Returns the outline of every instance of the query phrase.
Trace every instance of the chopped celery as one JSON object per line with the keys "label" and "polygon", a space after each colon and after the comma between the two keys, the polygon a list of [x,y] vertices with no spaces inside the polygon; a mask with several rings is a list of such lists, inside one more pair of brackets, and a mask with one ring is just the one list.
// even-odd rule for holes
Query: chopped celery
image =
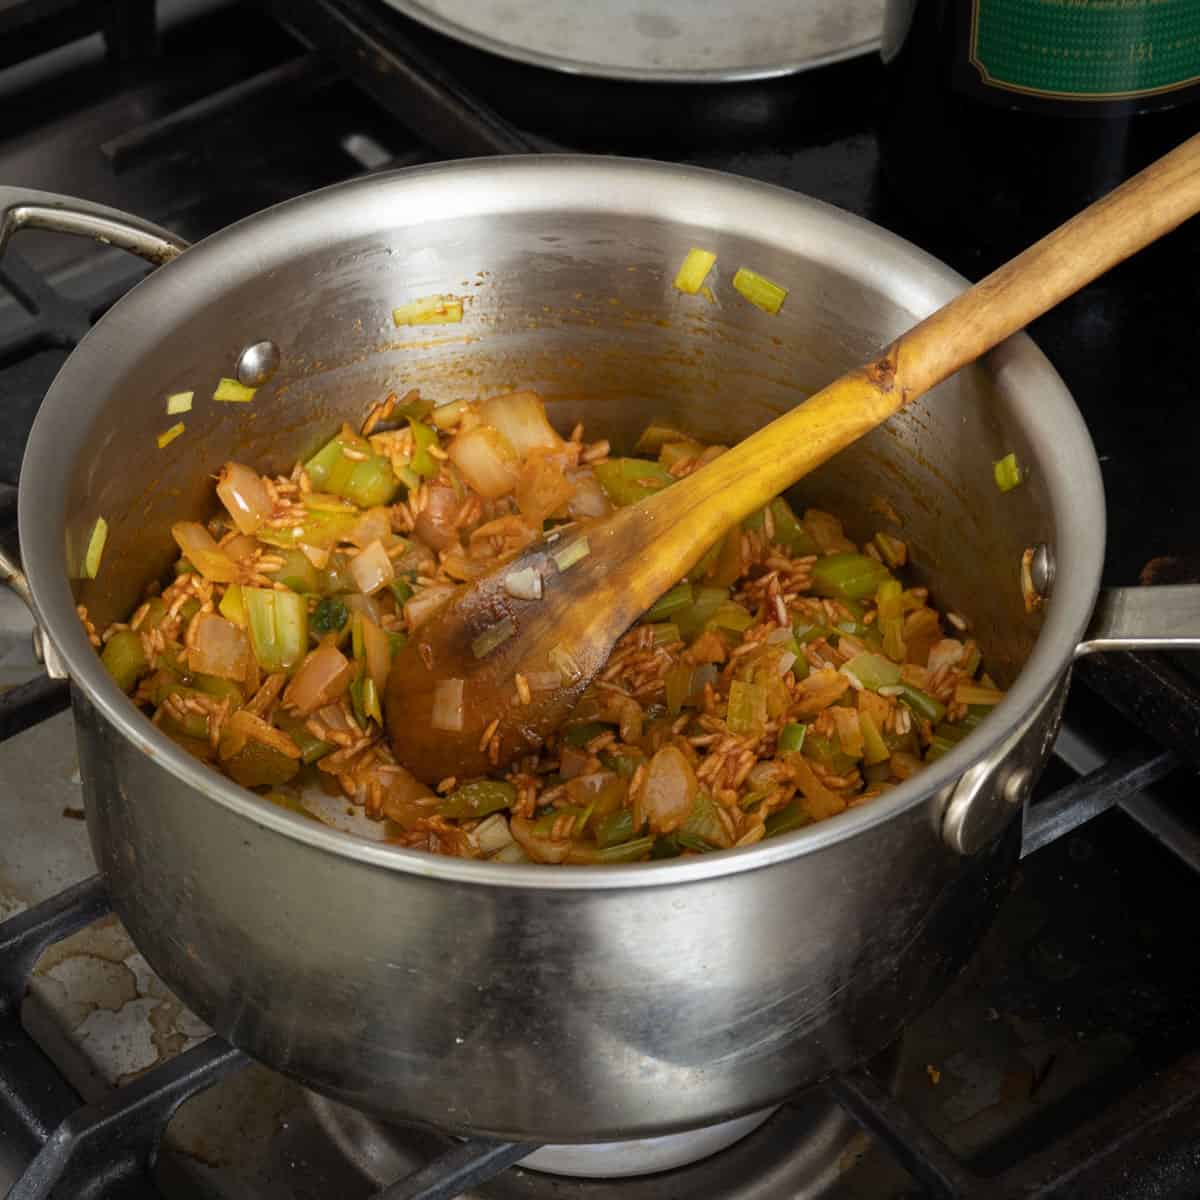
{"label": "chopped celery", "polygon": [[582,865],[608,865],[639,861],[651,852],[656,843],[653,837],[643,837],[610,846],[593,848],[586,845],[573,846],[568,856],[568,861]]}
{"label": "chopped celery", "polygon": [[577,538],[565,545],[556,548],[550,552],[550,556],[554,561],[560,573],[565,572],[590,554],[589,540],[586,535]]}
{"label": "chopped celery", "polygon": [[955,699],[958,703],[978,707],[987,707],[997,705],[1004,697],[1004,693],[998,689],[971,683],[959,683],[955,689]]}
{"label": "chopped celery", "polygon": [[768,816],[765,823],[765,837],[769,838],[800,829],[812,823],[811,817],[800,800],[793,800],[788,806]]}
{"label": "chopped celery", "polygon": [[95,579],[99,573],[108,533],[108,524],[104,516],[99,516],[96,521],[90,533],[85,552],[83,564],[82,577],[88,579]]}
{"label": "chopped celery", "polygon": [[199,611],[201,606],[199,600],[194,597],[190,597],[179,609],[179,615],[185,627]]}
{"label": "chopped celery", "polygon": [[890,756],[890,751],[880,731],[873,718],[867,712],[859,710],[859,723],[862,736],[864,751],[864,760],[867,765],[871,765],[887,761]]}
{"label": "chopped celery", "polygon": [[718,543],[715,557],[703,577],[715,586],[730,587],[742,573],[743,567],[741,548],[741,531],[735,527]]}
{"label": "chopped celery", "polygon": [[389,459],[380,455],[373,455],[365,460],[356,463],[341,487],[340,494],[363,510],[390,503],[399,487]]}
{"label": "chopped celery", "polygon": [[801,646],[806,646],[823,638],[834,644],[837,639],[837,631],[825,624],[815,624],[801,619],[793,625],[793,636]]}
{"label": "chopped celery", "polygon": [[623,807],[600,818],[595,824],[594,833],[597,844],[603,848],[620,844],[632,838],[636,832],[633,825],[633,815],[631,809]]}
{"label": "chopped celery", "polygon": [[284,565],[277,571],[271,573],[273,578],[295,592],[309,594],[316,592],[319,586],[318,571],[304,553],[297,549],[285,549],[280,556],[284,559]]}
{"label": "chopped celery", "polygon": [[246,403],[252,401],[256,389],[242,384],[237,380],[225,377],[221,378],[213,395],[214,400],[220,402]]}
{"label": "chopped celery", "polygon": [[996,461],[993,466],[994,480],[998,489],[1003,493],[1010,491],[1017,487],[1022,481],[1022,474],[1018,463],[1015,454],[1010,452],[1000,460]]}
{"label": "chopped celery", "polygon": [[252,647],[259,666],[268,671],[288,670],[300,662],[308,648],[308,618],[306,602],[303,597],[295,593],[259,588],[243,587],[242,592]]}
{"label": "chopped celery", "polygon": [[353,508],[343,511],[309,510],[303,520],[294,526],[279,528],[261,527],[255,534],[259,540],[273,546],[289,548],[302,543],[319,550],[329,548],[346,539],[360,519],[360,515]]}
{"label": "chopped celery", "polygon": [[946,706],[928,693],[906,684],[900,684],[899,699],[908,706],[913,713],[920,719],[928,720],[935,724],[943,720],[946,713]]}
{"label": "chopped celery", "polygon": [[883,560],[890,568],[895,569],[903,566],[907,560],[907,546],[905,542],[883,531],[878,531],[874,536],[873,541]]}
{"label": "chopped celery", "polygon": [[697,294],[716,259],[716,255],[709,251],[691,247],[685,257],[672,284],[678,290],[687,294]]}
{"label": "chopped celery", "polygon": [[298,772],[301,766],[301,759],[289,757],[273,747],[249,739],[238,753],[222,761],[222,767],[234,780],[245,787],[276,786],[290,781]]}
{"label": "chopped celery", "polygon": [[728,590],[724,588],[702,586],[694,589],[694,600],[690,607],[675,614],[675,621],[683,638],[690,641],[702,633],[713,615],[729,598]]}
{"label": "chopped celery", "polygon": [[738,269],[733,278],[733,286],[743,297],[766,313],[773,315],[778,312],[787,294],[787,289],[747,268],[743,267]]}
{"label": "chopped celery", "polygon": [[682,850],[675,833],[658,835],[653,839],[650,857],[654,860],[659,860],[675,858],[680,856]]}
{"label": "chopped celery", "polygon": [[680,633],[677,625],[672,622],[663,622],[646,626],[654,634],[654,645],[659,646],[670,645],[680,640]]}
{"label": "chopped celery", "polygon": [[875,595],[881,583],[891,577],[889,571],[881,562],[869,556],[857,553],[835,553],[819,558],[812,566],[812,590],[817,595],[852,601],[862,600]]}
{"label": "chopped celery", "polygon": [[760,803],[766,798],[766,793],[759,791],[751,791],[738,800],[739,806],[743,811],[750,812]]}
{"label": "chopped celery", "polygon": [[674,483],[676,479],[660,464],[653,461],[634,458],[611,458],[594,465],[593,470],[596,478],[612,503],[619,507],[636,503]]}
{"label": "chopped celery", "polygon": [[692,586],[688,583],[682,582],[663,594],[644,615],[642,621],[648,623],[660,622],[679,611],[692,605],[694,599]]}
{"label": "chopped celery", "polygon": [[613,731],[614,726],[594,721],[590,721],[568,726],[563,735],[563,744],[577,748],[583,748],[589,742],[601,734]]}
{"label": "chopped celery", "polygon": [[742,632],[753,624],[753,616],[743,607],[735,602],[727,601],[718,607],[709,620],[709,625],[718,629],[723,629],[738,633]]}
{"label": "chopped celery", "polygon": [[981,653],[977,644],[973,641],[968,643],[961,664],[961,669],[967,677],[974,677],[981,664]]}
{"label": "chopped celery", "polygon": [[[702,843],[700,848],[704,850],[721,847],[727,844],[725,830],[719,818],[715,800],[705,788],[699,788],[691,812],[679,831],[681,845],[689,845],[687,839],[700,839]],[[690,848],[697,849],[693,844]]]}
{"label": "chopped celery", "polygon": [[413,438],[413,453],[408,467],[420,479],[433,478],[439,471],[438,461],[429,452],[431,446],[436,446],[438,438],[437,430],[428,425],[410,418],[409,423]]}
{"label": "chopped celery", "polygon": [[240,628],[245,629],[247,624],[247,619],[241,587],[236,584],[229,584],[219,606],[220,614]]}
{"label": "chopped celery", "polygon": [[310,619],[310,628],[318,637],[331,633],[341,633],[345,628],[350,618],[349,610],[342,601],[332,596],[326,596],[319,601]]}
{"label": "chopped celery", "polygon": [[187,574],[194,574],[198,573],[194,565],[182,556],[173,566],[174,573],[177,577]]}
{"label": "chopped celery", "polygon": [[301,752],[301,762],[310,765],[334,750],[334,746],[316,737],[307,729],[304,718],[288,712],[281,707],[276,712],[273,723],[291,738]]}
{"label": "chopped celery", "polygon": [[728,704],[727,724],[731,731],[738,734],[758,734],[762,732],[767,718],[767,696],[765,688],[756,684],[735,680],[730,684]]}
{"label": "chopped celery", "polygon": [[438,814],[447,818],[461,820],[477,819],[508,808],[517,800],[516,788],[509,782],[482,779],[466,783],[456,789],[439,802],[437,809]]}
{"label": "chopped celery", "polygon": [[666,673],[664,682],[666,703],[669,713],[673,716],[677,716],[690,699],[693,691],[694,668],[684,663],[678,663],[670,668]]}
{"label": "chopped celery", "polygon": [[604,752],[599,756],[603,766],[625,780],[631,779],[638,765],[644,760],[644,756],[638,751],[616,754]]}
{"label": "chopped celery", "polygon": [[148,669],[148,665],[141,639],[138,633],[128,630],[122,630],[113,635],[105,645],[101,658],[102,663],[112,678],[123,691],[130,692]]}
{"label": "chopped celery", "polygon": [[843,774],[856,767],[856,760],[847,755],[841,750],[840,743],[832,739],[810,732],[806,737],[801,751],[803,755],[836,774]]}
{"label": "chopped celery", "polygon": [[[344,427],[342,431],[322,447],[304,466],[315,489],[344,498],[364,509],[388,503],[394,495],[398,486],[388,457],[374,454],[367,441]],[[314,522],[314,513],[305,520],[305,533],[301,540],[311,545],[321,547],[333,543],[314,539],[307,534],[310,522],[320,527],[323,522]],[[347,531],[357,522],[357,513],[341,512],[333,515],[340,516]],[[342,451],[347,450],[364,457],[347,457]]]}
{"label": "chopped celery", "polygon": [[899,666],[883,656],[871,653],[863,653],[854,657],[841,668],[844,674],[851,675],[864,687],[872,691],[878,691],[881,687],[898,685],[901,677]]}
{"label": "chopped celery", "polygon": [[804,724],[788,723],[781,729],[778,739],[777,749],[779,753],[800,751],[804,744],[807,728]]}
{"label": "chopped celery", "polygon": [[692,833],[680,828],[674,835],[679,846],[685,850],[690,850],[696,853],[708,853],[716,847],[698,834]]}
{"label": "chopped celery", "polygon": [[582,834],[590,819],[594,806],[590,804],[586,806],[568,805],[558,809],[550,808],[539,816],[534,826],[534,834],[541,837],[550,837],[556,825],[566,817],[574,818],[569,836],[578,836]]}
{"label": "chopped celery", "polygon": [[243,690],[239,685],[231,680],[217,676],[195,673],[192,677],[193,686],[198,691],[220,701],[228,698],[233,701],[232,708],[237,708],[241,706],[245,698]]}
{"label": "chopped celery", "polygon": [[776,496],[765,509],[760,509],[742,522],[744,528],[766,533],[765,513],[769,510],[771,515],[772,533],[769,540],[784,547],[793,555],[800,556],[819,553],[819,548],[809,532],[804,527],[785,499]]}

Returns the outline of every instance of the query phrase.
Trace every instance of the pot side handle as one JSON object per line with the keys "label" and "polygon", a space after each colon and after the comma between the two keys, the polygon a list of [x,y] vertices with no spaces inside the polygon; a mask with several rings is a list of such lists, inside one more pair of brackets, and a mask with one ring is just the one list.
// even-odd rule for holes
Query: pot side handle
{"label": "pot side handle", "polygon": [[1164,585],[1156,586],[1102,589],[1088,629],[1076,649],[1076,657],[1103,651],[1200,650],[1200,585]]}
{"label": "pot side handle", "polygon": [[128,251],[156,265],[161,265],[179,256],[190,245],[184,239],[153,223],[109,207],[81,199],[16,187],[0,187],[0,255],[13,234],[22,229],[36,229],[82,236]]}
{"label": "pot side handle", "polygon": [[[81,199],[17,187],[0,186],[0,257],[13,235],[23,229],[36,229],[85,237],[129,252],[157,265],[166,264],[190,247],[187,241],[156,224],[107,206]],[[68,675],[53,644],[41,628],[29,588],[16,551],[7,547],[0,540],[0,582],[11,588],[29,608],[35,620],[35,648],[51,679],[65,679]]]}

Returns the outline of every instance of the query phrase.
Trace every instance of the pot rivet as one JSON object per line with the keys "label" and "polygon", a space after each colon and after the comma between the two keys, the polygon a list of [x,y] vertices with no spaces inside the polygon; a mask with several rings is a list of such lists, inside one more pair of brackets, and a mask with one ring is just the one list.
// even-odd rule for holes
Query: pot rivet
{"label": "pot rivet", "polygon": [[278,346],[270,340],[262,340],[246,347],[239,356],[236,373],[238,381],[247,387],[258,387],[269,381],[280,364],[280,352]]}
{"label": "pot rivet", "polygon": [[1053,553],[1049,546],[1045,544],[1037,544],[1034,548],[1034,552],[1030,567],[1030,579],[1034,588],[1043,599],[1048,597],[1052,589],[1055,576],[1055,561]]}

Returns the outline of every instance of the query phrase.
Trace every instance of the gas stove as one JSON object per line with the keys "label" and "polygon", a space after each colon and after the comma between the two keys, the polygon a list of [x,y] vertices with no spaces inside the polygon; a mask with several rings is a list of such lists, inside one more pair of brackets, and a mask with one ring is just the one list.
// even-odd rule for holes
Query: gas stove
{"label": "gas stove", "polygon": [[[608,1200],[959,1197],[1180,1197],[1200,1194],[1200,980],[1175,929],[1200,896],[1200,823],[1191,800],[1200,747],[1200,696],[1186,662],[1115,655],[1080,667],[1056,755],[1026,815],[1026,858],[994,927],[951,990],[878,1059],[744,1122],[665,1139],[585,1149],[455,1140],[434,1130],[384,1126],[259,1066],[216,1038],[155,976],[110,912],[88,848],[66,687],[41,675],[28,616],[15,596],[0,591],[0,1190],[20,1200],[169,1196],[175,1198],[383,1197]],[[136,212],[193,240],[264,206],[359,173],[466,155],[577,149],[684,161],[756,177],[820,197],[897,230],[973,277],[995,265],[980,247],[947,242],[882,183],[873,123],[882,77],[870,55],[785,78],[716,86],[579,80],[489,57],[406,20],[377,0],[263,0],[262,5],[191,0],[121,0],[99,7],[72,0],[6,0],[0,7],[0,183],[76,194]],[[1045,316],[1031,331],[1071,386],[1095,437],[1110,501],[1106,583],[1194,579],[1199,560],[1191,461],[1200,432],[1188,371],[1193,315],[1173,302],[1173,279],[1194,277],[1199,238],[1187,227]],[[91,323],[144,273],[144,264],[75,240],[23,233],[0,261],[0,519],[9,519],[28,425],[55,371]]]}

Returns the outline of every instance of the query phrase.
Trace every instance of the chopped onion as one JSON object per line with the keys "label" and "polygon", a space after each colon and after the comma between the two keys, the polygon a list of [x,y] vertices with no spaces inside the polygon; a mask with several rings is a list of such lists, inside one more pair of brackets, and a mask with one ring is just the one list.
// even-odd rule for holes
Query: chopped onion
{"label": "chopped onion", "polygon": [[588,467],[568,472],[567,477],[574,487],[574,491],[568,503],[568,514],[574,518],[591,518],[607,516],[612,510],[612,505],[592,470]]}
{"label": "chopped onion", "polygon": [[223,402],[246,403],[253,399],[256,389],[242,384],[235,379],[227,378],[221,378],[213,395],[214,401]]}
{"label": "chopped onion", "polygon": [[354,666],[334,645],[323,645],[314,650],[304,659],[283,694],[283,705],[303,716],[307,716],[339,699],[347,690],[354,676]]}
{"label": "chopped onion", "polygon": [[452,487],[432,485],[427,490],[427,501],[415,522],[414,532],[423,542],[439,551],[458,544],[460,539],[455,524],[461,505]]}
{"label": "chopped onion", "polygon": [[515,840],[534,862],[547,863],[561,863],[567,856],[572,846],[569,838],[557,843],[548,836],[538,835],[535,831],[536,822],[514,815],[509,822],[510,830]]}
{"label": "chopped onion", "polygon": [[486,856],[490,856],[514,843],[506,818],[502,813],[496,812],[484,819],[474,830],[474,838],[481,852]]}
{"label": "chopped onion", "polygon": [[464,681],[460,679],[444,679],[438,681],[434,689],[433,705],[430,724],[433,728],[445,731],[458,732],[463,729],[464,717],[464,703],[463,699]]}
{"label": "chopped onion", "polygon": [[547,656],[550,663],[558,672],[560,684],[576,682],[581,676],[582,672],[578,664],[570,652],[560,645],[556,645],[549,651]]}
{"label": "chopped onion", "polygon": [[188,391],[171,394],[166,398],[166,411],[168,415],[177,415],[191,411],[194,391]]}
{"label": "chopped onion", "polygon": [[695,773],[683,752],[676,745],[666,745],[658,750],[648,764],[646,774],[638,796],[635,814],[635,826],[639,824],[637,817],[638,811],[654,833],[667,833],[679,828],[690,815],[699,785]]}
{"label": "chopped onion", "polygon": [[587,536],[582,536],[566,545],[552,551],[550,556],[554,561],[560,572],[565,572],[578,562],[590,555],[590,548]]}
{"label": "chopped onion", "polygon": [[358,613],[377,624],[380,622],[381,613],[378,603],[373,597],[359,594],[348,594],[340,597],[348,610],[354,613]]}
{"label": "chopped onion", "polygon": [[237,681],[244,680],[251,650],[246,633],[234,623],[215,613],[201,613],[196,615],[189,629],[187,660],[190,671]]}
{"label": "chopped onion", "polygon": [[485,400],[479,407],[480,416],[484,422],[500,431],[519,455],[523,458],[536,448],[556,449],[562,445],[562,440],[549,423],[541,396],[531,391],[517,391]]}
{"label": "chopped onion", "polygon": [[401,766],[397,765],[384,775],[385,787],[382,808],[384,815],[407,831],[414,831],[435,812],[436,797],[433,792]]}
{"label": "chopped onion", "polygon": [[526,600],[541,600],[543,593],[543,578],[536,568],[529,566],[519,570],[511,572],[505,576],[504,584],[507,592],[515,598]]}
{"label": "chopped onion", "polygon": [[484,658],[493,650],[515,635],[516,627],[513,619],[507,617],[490,627],[473,640],[471,646],[474,656],[478,659]]}
{"label": "chopped onion", "polygon": [[427,621],[451,599],[456,589],[451,585],[432,585],[427,587],[419,588],[404,606],[404,615],[410,628],[415,630]]}
{"label": "chopped onion", "polygon": [[349,566],[350,573],[362,594],[372,595],[394,579],[394,568],[381,542],[376,540],[352,559]]}
{"label": "chopped onion", "polygon": [[206,580],[229,583],[238,581],[238,568],[235,562],[220,548],[204,526],[195,522],[179,522],[172,526],[172,535],[183,555]]}
{"label": "chopped onion", "polygon": [[388,508],[380,506],[367,509],[346,536],[346,540],[361,548],[368,547],[374,540],[389,543],[392,537],[392,527]]}
{"label": "chopped onion", "polygon": [[927,664],[927,670],[931,675],[944,667],[951,667],[956,665],[961,661],[965,649],[962,643],[956,639],[941,639],[933,644],[929,652]]}
{"label": "chopped onion", "polygon": [[440,430],[447,430],[456,424],[468,407],[468,401],[460,399],[435,407],[429,415],[430,422]]}
{"label": "chopped onion", "polygon": [[789,672],[796,661],[797,656],[794,652],[786,651],[779,655],[777,663],[777,672],[781,677]]}
{"label": "chopped onion", "polygon": [[85,552],[82,573],[84,578],[93,579],[97,577],[101,564],[108,533],[108,525],[106,519],[100,515],[96,520],[89,537]]}
{"label": "chopped onion", "polygon": [[183,422],[178,422],[158,435],[156,439],[157,447],[162,450],[185,432],[185,426]]}
{"label": "chopped onion", "polygon": [[297,547],[317,570],[323,570],[328,564],[331,554],[331,547],[319,548],[300,542]]}
{"label": "chopped onion", "polygon": [[451,295],[434,295],[415,300],[392,309],[393,321],[396,326],[453,323],[461,322],[463,315],[463,305],[461,299]]}
{"label": "chopped onion", "polygon": [[389,674],[391,661],[391,649],[388,636],[377,623],[365,618],[360,618],[362,639],[367,671],[380,696],[384,692]]}
{"label": "chopped onion", "polygon": [[573,495],[574,489],[566,477],[560,464],[548,458],[544,452],[536,451],[527,458],[519,473],[515,489],[515,496],[519,510],[527,519],[539,525],[547,518],[562,511]]}
{"label": "chopped onion", "polygon": [[274,506],[270,495],[260,475],[249,467],[235,462],[228,462],[222,469],[218,479],[216,491],[238,530],[245,534],[252,534],[273,514]]}
{"label": "chopped onion", "polygon": [[220,748],[220,759],[227,760],[239,754],[248,741],[256,741],[290,758],[299,759],[303,753],[291,738],[259,717],[245,709],[239,709],[231,714],[222,729]]}
{"label": "chopped onion", "polygon": [[489,425],[482,425],[456,436],[447,449],[448,456],[471,487],[488,499],[497,499],[510,493],[516,485],[520,467],[517,451],[501,431]]}

